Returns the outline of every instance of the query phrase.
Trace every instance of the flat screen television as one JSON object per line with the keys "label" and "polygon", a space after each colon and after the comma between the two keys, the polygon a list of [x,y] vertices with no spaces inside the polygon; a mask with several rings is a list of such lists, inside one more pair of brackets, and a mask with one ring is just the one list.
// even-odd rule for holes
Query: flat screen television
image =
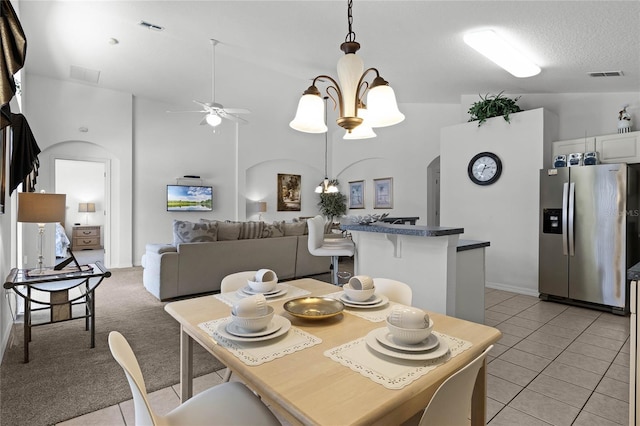
{"label": "flat screen television", "polygon": [[213,203],[213,188],[210,186],[199,186],[177,185],[167,185],[167,211],[212,211]]}

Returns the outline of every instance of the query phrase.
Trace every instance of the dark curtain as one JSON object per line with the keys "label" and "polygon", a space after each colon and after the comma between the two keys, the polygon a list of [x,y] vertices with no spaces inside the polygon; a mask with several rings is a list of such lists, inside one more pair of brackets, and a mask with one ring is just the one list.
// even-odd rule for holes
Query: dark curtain
{"label": "dark curtain", "polygon": [[10,118],[8,104],[15,94],[16,87],[13,75],[23,67],[26,55],[26,38],[23,29],[9,0],[0,0],[0,81],[0,130],[10,124]]}
{"label": "dark curtain", "polygon": [[26,119],[22,114],[11,114],[11,125],[13,132],[13,149],[11,158],[10,177],[10,194],[18,187],[20,183],[23,183],[22,192],[33,192],[35,189],[36,179],[38,175],[39,161],[37,156],[41,151],[37,144]]}

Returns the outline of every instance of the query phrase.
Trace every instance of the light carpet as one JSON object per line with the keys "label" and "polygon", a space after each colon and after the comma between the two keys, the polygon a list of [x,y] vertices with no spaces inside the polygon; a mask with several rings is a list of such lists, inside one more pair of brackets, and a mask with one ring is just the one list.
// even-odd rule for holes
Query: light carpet
{"label": "light carpet", "polygon": [[[54,424],[131,399],[131,393],[123,371],[112,357],[108,347],[108,333],[113,330],[119,331],[128,339],[139,361],[149,393],[179,382],[179,324],[164,311],[164,305],[143,288],[141,267],[111,270],[112,276],[104,280],[96,290],[96,346],[90,349],[90,333],[84,330],[84,320],[67,321],[33,328],[29,363],[23,363],[23,323],[14,324],[12,342],[4,355],[0,370],[0,424],[16,426],[23,425],[33,426]],[[223,365],[198,345],[194,345],[194,375],[199,376],[220,369]]]}

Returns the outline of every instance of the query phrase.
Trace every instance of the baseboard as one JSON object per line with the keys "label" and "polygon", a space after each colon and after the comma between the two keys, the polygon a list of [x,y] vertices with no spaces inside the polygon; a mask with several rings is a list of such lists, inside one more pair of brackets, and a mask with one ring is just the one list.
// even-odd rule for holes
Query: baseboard
{"label": "baseboard", "polygon": [[12,340],[13,336],[12,335],[13,323],[14,322],[10,321],[5,325],[5,330],[3,330],[1,335],[3,336],[2,342],[0,342],[1,344],[0,359],[0,363],[2,363],[6,350],[9,346],[9,345]]}
{"label": "baseboard", "polygon": [[539,297],[539,293],[537,290],[533,290],[502,283],[486,282],[485,287],[493,289],[507,291],[519,294],[531,296],[535,297]]}

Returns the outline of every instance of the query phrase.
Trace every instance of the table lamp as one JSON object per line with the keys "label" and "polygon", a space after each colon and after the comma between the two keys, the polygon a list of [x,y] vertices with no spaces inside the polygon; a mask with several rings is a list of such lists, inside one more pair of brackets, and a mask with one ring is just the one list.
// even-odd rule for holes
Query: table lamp
{"label": "table lamp", "polygon": [[37,223],[39,228],[38,247],[38,268],[34,271],[29,272],[33,275],[41,275],[45,273],[45,269],[43,266],[43,237],[46,223],[64,222],[65,218],[66,202],[66,194],[52,194],[29,192],[18,193],[18,203],[17,222]]}
{"label": "table lamp", "polygon": [[88,213],[93,213],[96,211],[95,207],[95,203],[79,203],[78,212],[84,212],[86,213],[85,218],[86,225],[88,225]]}
{"label": "table lamp", "polygon": [[262,213],[265,213],[267,210],[267,202],[262,201],[257,203],[258,204],[259,220],[262,220]]}

